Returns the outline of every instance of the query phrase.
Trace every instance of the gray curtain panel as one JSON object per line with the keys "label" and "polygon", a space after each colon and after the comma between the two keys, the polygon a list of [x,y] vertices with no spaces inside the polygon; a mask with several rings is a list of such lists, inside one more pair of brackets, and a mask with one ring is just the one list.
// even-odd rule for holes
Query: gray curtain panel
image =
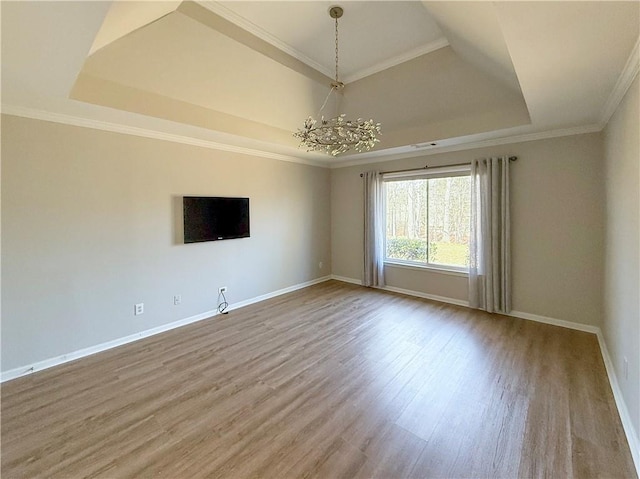
{"label": "gray curtain panel", "polygon": [[363,285],[370,287],[384,287],[384,187],[381,174],[376,171],[370,171],[363,174],[364,190],[364,258]]}
{"label": "gray curtain panel", "polygon": [[506,313],[511,312],[511,278],[510,233],[509,182],[509,157],[474,160],[471,164],[471,227],[469,281],[469,303],[471,307],[491,312]]}

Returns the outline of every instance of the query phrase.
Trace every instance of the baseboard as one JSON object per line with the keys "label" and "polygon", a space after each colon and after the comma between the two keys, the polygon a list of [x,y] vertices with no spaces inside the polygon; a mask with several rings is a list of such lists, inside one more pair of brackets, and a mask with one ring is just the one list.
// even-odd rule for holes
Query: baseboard
{"label": "baseboard", "polygon": [[614,367],[602,333],[599,329],[597,336],[602,355],[609,381],[622,424],[630,449],[638,477],[640,477],[640,440],[638,434],[633,424],[625,401],[622,394]]}
{"label": "baseboard", "polygon": [[[431,300],[468,307],[468,301],[460,300],[452,298],[429,294],[427,293],[390,286],[385,286],[381,287],[375,288],[388,291]],[[362,285],[361,280],[335,275],[331,275],[331,279],[358,285]]]}
{"label": "baseboard", "polygon": [[512,311],[508,316],[514,317],[546,324],[558,326],[566,328],[590,333],[594,334],[598,334],[600,330],[598,327],[590,325],[552,318],[519,311]]}
{"label": "baseboard", "polygon": [[[460,300],[452,298],[429,294],[417,291],[404,289],[391,286],[385,286],[376,288],[383,290],[431,300],[468,307],[468,301]],[[331,275],[331,279],[358,285],[362,285],[361,280],[335,275]]]}
{"label": "baseboard", "polygon": [[[601,330],[598,327],[533,314],[517,311],[513,311],[506,316],[516,317],[522,319],[548,324],[591,333],[596,334]],[[432,300],[460,306],[469,307],[468,301],[447,297],[429,294],[427,293],[390,286],[385,286],[380,289]],[[335,275],[331,275],[331,279],[361,285],[361,281],[351,278]]]}
{"label": "baseboard", "polygon": [[[85,348],[55,357],[47,359],[0,373],[0,383],[15,379],[36,372],[79,359],[123,345],[209,318],[219,314],[216,310],[212,310],[146,330],[124,337]],[[331,276],[327,276],[298,284],[230,305],[229,310],[233,310],[277,296],[329,280]]]}
{"label": "baseboard", "polygon": [[352,284],[361,285],[362,285],[362,281],[360,280],[355,279],[341,276],[337,275],[331,275],[331,279],[335,280]]}
{"label": "baseboard", "polygon": [[468,301],[463,300],[459,300],[454,298],[445,297],[426,293],[399,288],[391,286],[385,286],[379,289],[417,297],[450,304],[461,306],[468,307],[469,305]]}
{"label": "baseboard", "polygon": [[288,287],[243,301],[235,303],[228,308],[229,311],[237,309],[262,301],[298,290],[330,280],[332,277],[328,275],[326,276]]}
{"label": "baseboard", "polygon": [[52,358],[47,359],[24,366],[3,372],[0,377],[0,382],[4,382],[13,379],[38,371],[46,369],[98,353],[173,329],[205,319],[209,318],[217,314],[217,311],[213,310],[176,321],[120,338],[78,350]]}

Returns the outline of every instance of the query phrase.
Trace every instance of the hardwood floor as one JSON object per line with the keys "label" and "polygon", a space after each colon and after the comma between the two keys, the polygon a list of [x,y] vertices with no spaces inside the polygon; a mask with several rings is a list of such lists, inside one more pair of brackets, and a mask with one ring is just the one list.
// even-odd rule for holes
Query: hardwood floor
{"label": "hardwood floor", "polygon": [[595,335],[330,281],[13,381],[2,384],[2,477],[138,477],[195,478],[199,477],[444,478],[619,478],[636,477]]}

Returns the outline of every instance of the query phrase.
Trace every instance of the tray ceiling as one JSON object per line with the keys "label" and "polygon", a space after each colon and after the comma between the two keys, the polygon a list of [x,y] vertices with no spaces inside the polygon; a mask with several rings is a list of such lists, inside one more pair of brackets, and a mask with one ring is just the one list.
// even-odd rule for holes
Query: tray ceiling
{"label": "tray ceiling", "polygon": [[[307,116],[318,114],[334,74],[333,23],[326,12],[333,2],[316,1],[222,2],[2,2],[2,105],[42,110],[82,118],[114,122],[244,146],[316,161],[341,162],[298,150],[291,134]],[[332,97],[323,112],[332,117],[338,110],[360,116],[370,116],[383,123],[382,143],[373,155],[410,150],[414,144],[452,144],[458,141],[599,125],[637,43],[640,8],[639,2],[383,2],[345,1],[345,14],[340,23],[340,72],[347,84],[343,96]]]}

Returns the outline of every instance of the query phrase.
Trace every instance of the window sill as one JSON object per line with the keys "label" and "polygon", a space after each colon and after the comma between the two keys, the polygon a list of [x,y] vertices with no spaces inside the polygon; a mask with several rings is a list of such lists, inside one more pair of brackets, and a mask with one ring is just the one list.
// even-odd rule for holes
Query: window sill
{"label": "window sill", "polygon": [[443,274],[462,277],[468,277],[468,272],[450,269],[443,267],[443,268],[413,263],[408,263],[398,262],[386,260],[384,263],[385,266],[397,268],[416,270],[426,271]]}

